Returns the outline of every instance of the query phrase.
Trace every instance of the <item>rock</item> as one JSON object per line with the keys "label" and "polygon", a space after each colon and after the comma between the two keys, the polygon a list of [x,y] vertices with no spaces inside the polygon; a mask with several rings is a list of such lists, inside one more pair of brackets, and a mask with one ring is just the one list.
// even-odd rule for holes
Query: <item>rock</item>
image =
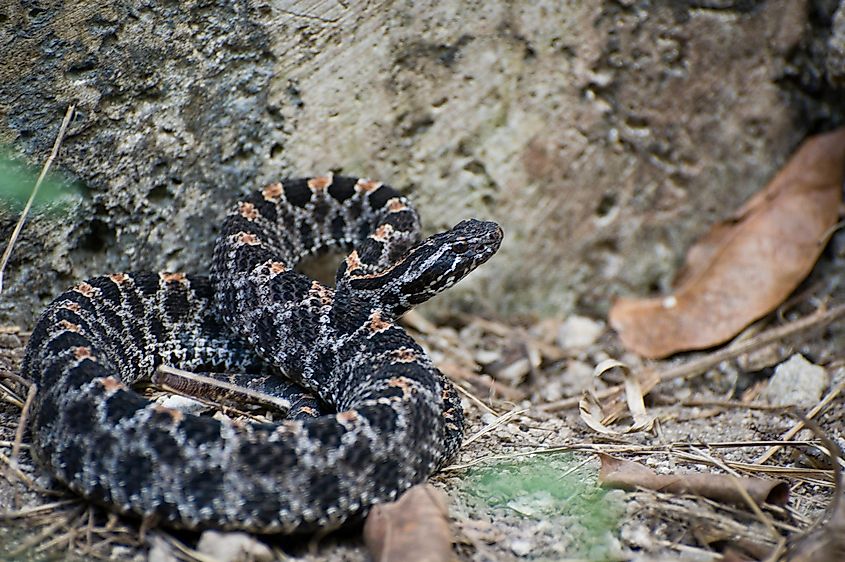
{"label": "rock", "polygon": [[211,556],[219,562],[271,562],[274,557],[272,552],[267,546],[246,533],[236,532],[230,532],[204,531],[201,536],[197,548],[199,552]]}
{"label": "rock", "polygon": [[819,401],[829,384],[829,375],[823,367],[811,363],[800,354],[795,354],[786,361],[777,366],[768,386],[762,394],[763,399],[773,405],[794,405],[804,408],[812,407]]}
{"label": "rock", "polygon": [[527,556],[532,552],[533,546],[529,540],[518,539],[511,541],[510,546],[512,552],[518,556],[522,557]]}
{"label": "rock", "polygon": [[[147,562],[178,562],[179,558],[172,547],[163,539],[159,535],[152,537],[152,545],[147,556]],[[130,553],[114,552],[119,548],[127,549],[125,547],[116,547],[111,554],[111,559],[118,560],[125,558]]]}
{"label": "rock", "polygon": [[593,344],[603,332],[605,328],[603,323],[581,316],[574,315],[568,317],[560,327],[558,337],[558,345],[564,349],[583,348],[587,347]]}
{"label": "rock", "polygon": [[[30,216],[7,270],[0,321],[29,327],[44,304],[79,278],[128,269],[208,271],[213,241],[220,221],[240,193],[280,177],[333,171],[375,177],[412,191],[429,233],[473,216],[499,220],[507,234],[500,254],[466,281],[428,305],[430,310],[448,310],[467,301],[503,315],[512,312],[568,313],[575,307],[601,315],[615,294],[667,286],[687,246],[712,221],[726,216],[768,179],[820,115],[841,122],[842,104],[822,110],[826,97],[834,98],[817,67],[805,72],[814,82],[800,79],[810,39],[821,36],[820,57],[824,57],[832,12],[808,9],[807,0],[771,0],[760,10],[754,2],[719,2],[719,7],[700,9],[687,2],[485,2],[482,15],[471,3],[423,1],[374,9],[367,3],[316,3],[280,9],[273,2],[102,2],[59,3],[44,11],[20,2],[0,3],[0,43],[9,47],[0,60],[0,138],[38,169],[47,156],[66,107],[76,102],[78,110],[54,166],[84,186],[75,206],[59,217],[37,212]],[[0,212],[0,239],[7,240],[17,213]]]}

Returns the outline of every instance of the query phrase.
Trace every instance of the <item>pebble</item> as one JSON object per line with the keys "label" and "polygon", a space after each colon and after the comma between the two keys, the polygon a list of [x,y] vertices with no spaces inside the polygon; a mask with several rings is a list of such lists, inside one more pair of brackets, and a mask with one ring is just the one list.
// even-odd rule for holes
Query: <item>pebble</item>
{"label": "pebble", "polygon": [[777,366],[762,396],[770,405],[794,405],[805,408],[813,407],[823,395],[829,384],[829,376],[826,369],[810,362],[800,354],[794,354],[786,361]]}
{"label": "pebble", "polygon": [[604,324],[586,317],[574,315],[567,318],[560,327],[557,340],[559,345],[564,349],[583,348],[587,347],[593,344],[604,331]]}
{"label": "pebble", "polygon": [[510,546],[511,551],[518,556],[526,556],[530,554],[533,548],[533,546],[530,541],[525,540],[521,539],[511,541]]}
{"label": "pebble", "polygon": [[236,532],[223,533],[215,531],[204,531],[201,536],[197,548],[199,552],[213,557],[216,561],[223,562],[269,562],[273,560],[273,553],[267,546],[246,533]]}
{"label": "pebble", "polygon": [[0,333],[0,348],[13,349],[17,348],[22,347],[22,343],[20,339],[17,335],[8,333]]}

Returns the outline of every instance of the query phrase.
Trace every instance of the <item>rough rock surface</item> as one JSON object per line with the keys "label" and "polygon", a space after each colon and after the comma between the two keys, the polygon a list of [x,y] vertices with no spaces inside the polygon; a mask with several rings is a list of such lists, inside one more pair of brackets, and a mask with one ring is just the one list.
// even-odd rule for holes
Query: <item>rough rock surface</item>
{"label": "rough rock surface", "polygon": [[[217,222],[237,195],[277,177],[333,171],[381,178],[412,193],[431,232],[473,215],[500,221],[508,234],[501,255],[457,292],[432,304],[434,309],[472,298],[474,306],[493,312],[603,312],[614,294],[666,288],[688,242],[762,186],[807,132],[842,120],[845,103],[834,87],[843,83],[843,9],[836,1],[814,0],[530,2],[419,2],[185,1],[108,0],[94,3],[12,1],[0,4],[0,139],[37,166],[45,159],[66,106],[76,102],[80,112],[71,127],[58,164],[84,187],[79,203],[65,216],[35,215],[29,221],[9,267],[0,320],[29,326],[43,303],[76,279],[108,271],[145,268],[206,272]],[[0,239],[7,240],[16,216],[0,214]]]}

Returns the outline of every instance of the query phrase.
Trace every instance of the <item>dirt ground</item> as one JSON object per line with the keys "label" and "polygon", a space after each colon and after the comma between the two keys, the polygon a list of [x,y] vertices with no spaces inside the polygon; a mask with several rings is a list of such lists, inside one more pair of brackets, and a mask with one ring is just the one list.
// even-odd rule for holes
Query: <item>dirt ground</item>
{"label": "dirt ground", "polygon": [[[679,356],[667,361],[645,363],[622,349],[614,333],[599,318],[489,319],[462,315],[431,322],[413,313],[405,325],[428,349],[439,366],[462,387],[469,421],[465,446],[454,461],[431,480],[448,495],[457,560],[744,560],[781,559],[828,516],[837,489],[835,472],[826,449],[841,445],[845,370],[842,352],[845,324],[825,315],[845,299],[841,278],[845,237],[836,236],[812,275],[780,310],[749,330],[727,348]],[[141,531],[136,521],[113,516],[55,488],[29,457],[25,432],[16,467],[10,461],[25,391],[7,375],[17,371],[26,334],[13,326],[0,330],[0,469],[0,557],[4,560],[211,560],[194,551],[198,535],[156,529]],[[790,487],[786,505],[726,505],[697,495],[647,491],[606,490],[598,486],[599,452],[634,460],[664,474],[711,473],[782,479]],[[594,367],[609,357],[624,362],[642,379],[647,371],[669,374],[645,398],[646,413],[656,419],[650,430],[623,432],[632,422],[625,409],[604,435],[583,422],[577,405],[584,389],[594,389],[597,394],[622,382],[618,369],[595,379]],[[368,560],[358,528],[338,534],[307,539],[262,538],[279,560]],[[817,424],[814,432],[788,433],[799,421],[777,402],[784,397]],[[793,373],[773,374],[787,358],[799,368]],[[789,443],[760,458],[781,439]],[[731,558],[728,548],[747,557]],[[754,351],[733,353],[741,345]],[[774,343],[760,346],[774,333]]]}

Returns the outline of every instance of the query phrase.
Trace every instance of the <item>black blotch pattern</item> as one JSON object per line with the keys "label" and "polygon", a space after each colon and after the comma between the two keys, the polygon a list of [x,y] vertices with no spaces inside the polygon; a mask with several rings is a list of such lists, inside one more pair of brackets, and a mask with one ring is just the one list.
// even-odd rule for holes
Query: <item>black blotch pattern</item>
{"label": "black blotch pattern", "polygon": [[383,185],[369,195],[369,200],[373,209],[378,209],[384,206],[387,202],[389,200],[396,197],[400,197],[400,194],[389,186]]}
{"label": "black blotch pattern", "polygon": [[94,427],[96,424],[97,411],[93,404],[89,401],[82,400],[80,401],[75,401],[64,408],[64,417],[63,421],[66,426],[82,428]]}
{"label": "black blotch pattern", "polygon": [[314,503],[321,511],[325,512],[336,503],[337,498],[340,494],[340,485],[337,475],[329,473],[313,474],[309,479],[309,489],[319,491],[317,495],[311,498]]}
{"label": "black blotch pattern", "polygon": [[131,497],[140,493],[144,484],[149,479],[149,475],[154,469],[151,459],[147,456],[138,452],[133,451],[128,453],[123,457],[119,459],[120,465],[120,472],[125,475],[125,481],[122,486],[126,494]]}
{"label": "black blotch pattern", "polygon": [[292,205],[302,208],[310,201],[313,193],[307,184],[307,180],[296,180],[294,181],[290,181],[283,184],[284,194],[287,201]]}
{"label": "black blotch pattern", "polygon": [[182,464],[184,460],[181,448],[173,436],[163,429],[159,428],[149,429],[147,436],[147,441],[150,447],[155,451],[160,461],[169,464]]}
{"label": "black blotch pattern", "polygon": [[62,449],[58,456],[58,461],[65,473],[68,479],[73,479],[82,472],[83,460],[82,456],[85,449],[82,444],[75,442],[70,442]]}
{"label": "black blotch pattern", "polygon": [[342,202],[354,196],[355,192],[355,186],[357,182],[357,178],[338,176],[334,176],[332,185],[330,185],[328,189],[329,195],[338,201]]}
{"label": "black blotch pattern", "polygon": [[404,231],[408,231],[414,228],[416,221],[415,216],[410,210],[403,210],[403,211],[391,213],[385,218],[384,223],[389,224],[397,230]]}
{"label": "black blotch pattern", "polygon": [[191,490],[195,507],[199,510],[213,505],[214,499],[221,496],[224,482],[223,473],[219,471],[193,471],[185,477],[185,485],[186,489]]}
{"label": "black blotch pattern", "polygon": [[281,442],[267,443],[245,441],[241,445],[237,453],[255,474],[274,474],[295,467],[298,462],[296,452],[289,444]]}
{"label": "black blotch pattern", "polygon": [[87,358],[81,362],[70,370],[62,382],[66,388],[78,388],[98,377],[108,376],[109,372],[105,370],[101,364],[94,362]]}
{"label": "black blotch pattern", "polygon": [[396,485],[392,484],[397,481],[397,478],[400,473],[400,468],[399,461],[389,458],[379,460],[375,465],[371,477],[372,481],[383,483],[390,483],[392,487]]}
{"label": "black blotch pattern", "polygon": [[314,222],[319,224],[323,224],[332,209],[330,203],[323,198],[322,198],[315,202],[312,213],[313,218]]}
{"label": "black blotch pattern", "polygon": [[337,215],[332,219],[330,227],[331,231],[331,234],[334,239],[339,240],[343,238],[346,225],[346,223],[342,215]]}
{"label": "black blotch pattern", "polygon": [[369,444],[363,440],[359,439],[356,442],[346,448],[344,456],[342,460],[343,464],[351,468],[356,469],[367,466],[372,463],[373,455]]}
{"label": "black blotch pattern", "polygon": [[169,283],[171,289],[165,293],[164,309],[171,320],[179,320],[184,317],[189,309],[188,294],[186,287],[178,282]]}
{"label": "black blotch pattern", "polygon": [[124,419],[134,416],[137,411],[144,408],[147,404],[146,400],[133,392],[120,389],[106,400],[106,419],[111,423],[115,424]]}
{"label": "black blotch pattern", "polygon": [[206,443],[217,442],[220,438],[220,423],[216,420],[202,418],[195,416],[186,416],[180,423],[179,428],[185,436],[189,442],[196,446],[200,446]]}
{"label": "black blotch pattern", "polygon": [[383,435],[388,435],[394,432],[396,428],[396,413],[389,405],[383,404],[367,405],[362,411],[372,427],[376,428],[376,433]]}
{"label": "black blotch pattern", "polygon": [[53,393],[46,394],[42,394],[40,405],[36,419],[37,426],[41,426],[52,425],[56,421],[59,414],[57,404]]}
{"label": "black blotch pattern", "polygon": [[137,273],[133,275],[135,287],[140,291],[142,295],[149,297],[155,295],[159,289],[159,275],[152,273]]}
{"label": "black blotch pattern", "polygon": [[312,248],[314,245],[314,237],[311,225],[306,222],[299,223],[299,238],[301,242],[303,248]]}
{"label": "black blotch pattern", "polygon": [[263,198],[263,197],[258,194],[249,198],[248,202],[252,203],[256,208],[261,216],[271,224],[277,221],[278,217],[276,204]]}
{"label": "black blotch pattern", "polygon": [[320,418],[307,426],[308,437],[318,442],[324,447],[329,449],[333,449],[340,445],[342,437],[346,432],[346,429],[332,418]]}

